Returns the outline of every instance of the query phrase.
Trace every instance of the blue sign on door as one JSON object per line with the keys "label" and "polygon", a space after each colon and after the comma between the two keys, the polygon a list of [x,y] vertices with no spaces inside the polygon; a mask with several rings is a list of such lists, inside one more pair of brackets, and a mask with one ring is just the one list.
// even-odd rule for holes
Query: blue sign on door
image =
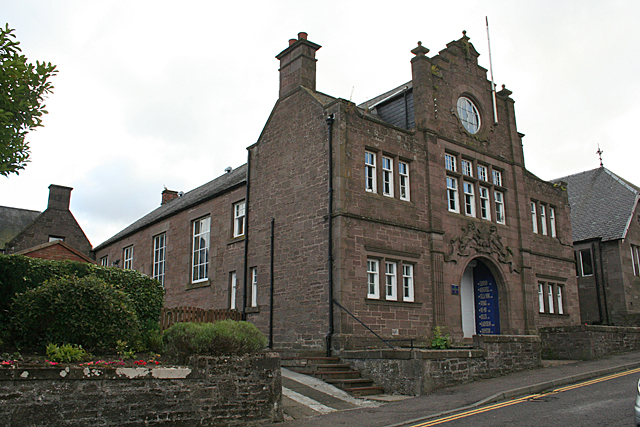
{"label": "blue sign on door", "polygon": [[500,334],[499,308],[498,289],[494,278],[491,272],[482,262],[478,262],[477,266],[473,269],[474,283],[474,293],[476,320],[476,334]]}

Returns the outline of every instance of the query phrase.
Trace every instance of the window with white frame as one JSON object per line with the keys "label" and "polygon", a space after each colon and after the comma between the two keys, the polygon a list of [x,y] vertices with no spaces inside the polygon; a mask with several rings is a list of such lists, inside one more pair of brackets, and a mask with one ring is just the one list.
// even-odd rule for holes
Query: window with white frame
{"label": "window with white frame", "polygon": [[446,179],[447,187],[447,191],[448,209],[450,212],[454,212],[459,213],[458,196],[458,183],[456,178],[448,177],[447,175]]}
{"label": "window with white frame", "polygon": [[397,287],[396,266],[396,262],[385,262],[385,298],[388,300],[397,300]]}
{"label": "window with white frame", "polygon": [[449,170],[450,171],[457,171],[456,163],[456,159],[455,156],[449,154],[445,154],[445,169]]}
{"label": "window with white frame", "polygon": [[192,269],[192,283],[196,283],[208,280],[208,273],[210,238],[210,217],[204,217],[193,222]]}
{"label": "window with white frame", "polygon": [[537,216],[536,207],[536,203],[532,201],[530,203],[531,210],[532,226],[533,233],[538,233]]}
{"label": "window with white frame", "polygon": [[257,267],[253,267],[250,269],[251,285],[251,307],[257,307],[258,305],[257,300],[258,302],[258,278]]}
{"label": "window with white frame", "polygon": [[475,206],[474,187],[473,183],[463,182],[463,188],[465,207],[465,215],[475,217]]}
{"label": "window with white frame", "polygon": [[234,271],[230,273],[230,293],[229,306],[231,310],[235,310],[236,308],[237,285],[237,275],[235,271]]}
{"label": "window with white frame", "polygon": [[414,302],[414,292],[413,265],[411,264],[403,263],[402,267],[403,271],[403,301],[408,302]]}
{"label": "window with white frame", "polygon": [[489,220],[491,219],[490,211],[490,207],[489,190],[484,187],[479,187],[480,207],[480,214],[482,219]]}
{"label": "window with white frame", "polygon": [[123,249],[123,257],[124,261],[123,266],[124,269],[132,269],[133,255],[133,246],[130,246]]}
{"label": "window with white frame", "polygon": [[154,237],[153,269],[152,277],[160,282],[164,287],[165,267],[166,245],[166,234],[163,233]]}
{"label": "window with white frame", "polygon": [[386,157],[382,157],[382,164],[383,186],[383,195],[393,197],[393,159]]}
{"label": "window with white frame", "polygon": [[108,256],[104,256],[100,258],[100,265],[105,267],[108,266]]}
{"label": "window with white frame", "polygon": [[636,276],[640,276],[640,247],[632,244],[630,245],[631,249],[632,260],[634,275]]}
{"label": "window with white frame", "polygon": [[543,283],[539,283],[538,286],[538,292],[539,312],[544,314],[545,310],[544,291],[544,287]]}
{"label": "window with white frame", "polygon": [[556,227],[555,208],[553,207],[549,207],[549,217],[550,233],[551,237],[556,237]]}
{"label": "window with white frame", "polygon": [[541,234],[543,235],[547,235],[546,211],[546,209],[545,205],[541,204],[540,207],[540,218]]}
{"label": "window with white frame", "polygon": [[478,171],[478,179],[482,180],[483,181],[487,181],[487,167],[482,165],[478,165],[477,169]]}
{"label": "window with white frame", "polygon": [[365,187],[366,191],[371,192],[376,192],[376,156],[373,152],[365,151]]}
{"label": "window with white frame", "polygon": [[494,169],[492,172],[493,180],[493,184],[497,186],[502,186],[502,175],[500,171]]}
{"label": "window with white frame", "polygon": [[410,200],[410,190],[409,171],[409,167],[408,163],[403,162],[399,162],[398,168],[399,170],[399,179],[400,195],[400,199],[408,201]]}
{"label": "window with white frame", "polygon": [[241,201],[233,205],[234,221],[234,227],[233,236],[238,237],[243,236],[245,232],[245,201]]}
{"label": "window with white frame", "polygon": [[557,305],[556,303],[557,309],[557,313],[561,315],[564,314],[563,301],[563,286],[561,285],[556,285],[556,293]]}
{"label": "window with white frame", "polygon": [[504,196],[502,192],[494,191],[495,212],[496,218],[496,222],[500,224],[505,224],[506,220],[505,221],[504,200]]}
{"label": "window with white frame", "polygon": [[48,238],[48,241],[51,242],[55,242],[60,241],[64,242],[65,238],[64,237],[56,236],[51,236],[51,234]]}
{"label": "window with white frame", "polygon": [[464,127],[469,133],[474,134],[478,132],[480,127],[480,116],[478,111],[475,105],[469,98],[463,96],[458,99],[457,104],[457,110],[460,120]]}
{"label": "window with white frame", "polygon": [[547,284],[548,305],[548,312],[551,314],[555,313],[554,312],[554,289],[553,284]]}
{"label": "window with white frame", "polygon": [[472,166],[473,166],[471,161],[462,159],[464,160],[461,161],[462,169],[462,173],[467,176],[473,176],[472,170]]}
{"label": "window with white frame", "polygon": [[367,298],[378,299],[380,298],[379,289],[379,261],[375,259],[367,259]]}
{"label": "window with white frame", "polygon": [[593,268],[591,248],[584,249],[578,250],[577,255],[577,268],[578,276],[589,276],[593,275]]}

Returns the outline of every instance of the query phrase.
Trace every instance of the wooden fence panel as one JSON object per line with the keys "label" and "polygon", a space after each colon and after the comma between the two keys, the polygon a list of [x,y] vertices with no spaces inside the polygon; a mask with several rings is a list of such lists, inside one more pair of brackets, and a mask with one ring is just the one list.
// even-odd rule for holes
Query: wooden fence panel
{"label": "wooden fence panel", "polygon": [[208,310],[195,307],[174,307],[170,308],[163,308],[161,312],[160,321],[160,326],[163,331],[175,323],[182,322],[205,322],[210,323],[221,320],[241,320],[242,316],[240,312],[236,310],[224,309],[212,309]]}

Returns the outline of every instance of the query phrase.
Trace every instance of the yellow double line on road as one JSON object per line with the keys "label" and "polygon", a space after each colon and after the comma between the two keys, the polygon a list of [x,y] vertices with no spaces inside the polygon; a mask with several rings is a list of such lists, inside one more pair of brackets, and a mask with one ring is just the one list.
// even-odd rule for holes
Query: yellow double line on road
{"label": "yellow double line on road", "polygon": [[474,415],[509,406],[524,402],[533,400],[542,396],[547,396],[567,391],[605,381],[624,376],[640,372],[640,368],[634,369],[591,380],[576,384],[571,385],[553,390],[549,392],[534,394],[511,400],[467,411],[418,424],[411,425],[411,427],[425,427],[437,425],[464,418]]}

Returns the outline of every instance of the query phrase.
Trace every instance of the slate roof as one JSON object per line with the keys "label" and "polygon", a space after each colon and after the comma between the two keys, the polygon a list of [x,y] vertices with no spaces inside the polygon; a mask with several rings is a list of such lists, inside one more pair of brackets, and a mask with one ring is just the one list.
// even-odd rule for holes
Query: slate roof
{"label": "slate roof", "polygon": [[640,189],[603,167],[598,168],[554,180],[554,182],[563,181],[567,183],[568,196],[571,210],[572,233],[574,242],[595,238],[600,238],[604,241],[620,239],[624,238],[640,195]]}
{"label": "slate roof", "polygon": [[133,223],[121,231],[94,248],[95,251],[151,225],[184,210],[208,200],[238,185],[246,182],[247,165],[245,164],[230,172],[223,175],[162,205],[156,209]]}
{"label": "slate roof", "polygon": [[10,241],[35,220],[41,213],[38,211],[0,206],[0,249],[4,247],[6,243]]}

